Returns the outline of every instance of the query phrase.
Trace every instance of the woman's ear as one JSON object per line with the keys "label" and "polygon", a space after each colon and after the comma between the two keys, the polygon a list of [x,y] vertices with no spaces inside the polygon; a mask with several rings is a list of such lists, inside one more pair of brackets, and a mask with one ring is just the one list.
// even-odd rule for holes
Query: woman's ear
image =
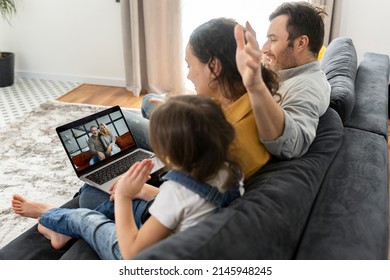
{"label": "woman's ear", "polygon": [[210,59],[209,65],[211,72],[212,79],[216,79],[220,74],[222,69],[222,67],[221,63],[219,59],[215,57],[214,57]]}

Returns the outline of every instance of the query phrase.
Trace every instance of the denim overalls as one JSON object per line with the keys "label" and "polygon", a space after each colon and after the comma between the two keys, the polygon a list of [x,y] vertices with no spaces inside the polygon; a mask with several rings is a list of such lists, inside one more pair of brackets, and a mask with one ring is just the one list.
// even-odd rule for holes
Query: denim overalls
{"label": "denim overalls", "polygon": [[171,170],[165,174],[162,178],[165,180],[171,180],[178,183],[183,186],[192,191],[196,193],[206,200],[217,205],[219,209],[220,208],[228,206],[234,199],[240,197],[239,186],[239,182],[236,182],[235,185],[228,189],[226,192],[222,193],[217,188],[210,185],[206,183],[200,182],[196,180],[191,176],[185,173],[173,170]]}

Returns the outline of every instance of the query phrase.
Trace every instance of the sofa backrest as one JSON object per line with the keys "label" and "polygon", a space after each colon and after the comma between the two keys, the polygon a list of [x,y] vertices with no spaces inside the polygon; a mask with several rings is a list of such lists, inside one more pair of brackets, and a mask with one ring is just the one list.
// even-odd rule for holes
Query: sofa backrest
{"label": "sofa backrest", "polygon": [[365,52],[361,58],[356,76],[355,89],[355,106],[350,118],[344,124],[345,126],[375,133],[384,136],[387,140],[388,134],[388,90],[390,67],[389,55],[369,52]]}
{"label": "sofa backrest", "polygon": [[350,38],[340,37],[331,41],[326,50],[321,61],[321,68],[326,75],[331,87],[331,94],[330,107],[336,110],[336,111],[340,116],[343,122],[349,119],[355,104],[355,81],[357,69],[357,54],[353,43]]}

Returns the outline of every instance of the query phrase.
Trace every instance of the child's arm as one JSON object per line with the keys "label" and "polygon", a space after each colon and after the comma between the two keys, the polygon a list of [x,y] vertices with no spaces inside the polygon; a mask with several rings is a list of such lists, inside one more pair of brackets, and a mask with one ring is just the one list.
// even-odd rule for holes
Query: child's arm
{"label": "child's arm", "polygon": [[153,163],[149,160],[145,160],[140,163],[133,165],[125,175],[121,179],[116,182],[115,191],[115,219],[118,241],[122,256],[125,259],[130,259],[142,250],[151,245],[161,240],[169,235],[172,232],[152,217],[150,217],[143,227],[139,231],[135,223],[132,207],[132,200],[139,192],[145,183],[149,178],[149,173],[153,166]]}
{"label": "child's arm", "polygon": [[[116,224],[119,246],[123,259],[131,259],[143,250],[160,241],[168,237],[172,232],[172,231],[164,226],[156,219],[152,216],[148,219],[144,225],[138,230],[135,224],[133,216],[132,217],[133,223],[135,227],[130,227],[126,230],[124,227],[122,230],[116,221]],[[119,231],[121,230],[123,235],[124,235],[122,239],[119,239]]]}
{"label": "child's arm", "polygon": [[151,185],[149,184],[144,184],[144,185],[140,191],[135,197],[136,199],[140,199],[144,200],[149,201],[155,198],[159,192],[159,188]]}
{"label": "child's arm", "polygon": [[[155,198],[159,192],[159,188],[156,187],[146,183],[143,186],[139,192],[134,198],[143,200],[148,201],[149,201]],[[114,182],[114,183],[110,188],[109,190],[110,194],[110,201],[114,201],[115,197],[115,192],[116,182]]]}

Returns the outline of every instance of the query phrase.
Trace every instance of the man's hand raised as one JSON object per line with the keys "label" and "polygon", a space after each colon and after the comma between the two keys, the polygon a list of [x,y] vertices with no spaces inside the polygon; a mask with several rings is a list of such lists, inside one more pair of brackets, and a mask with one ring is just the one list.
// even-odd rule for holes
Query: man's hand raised
{"label": "man's hand raised", "polygon": [[261,57],[262,55],[260,50],[259,45],[256,39],[256,34],[251,25],[247,21],[245,32],[241,25],[236,25],[234,32],[237,45],[236,57],[236,61],[238,69],[242,77],[244,85],[247,88],[248,92],[255,92],[257,88],[259,88],[264,85],[262,77],[261,68]]}

